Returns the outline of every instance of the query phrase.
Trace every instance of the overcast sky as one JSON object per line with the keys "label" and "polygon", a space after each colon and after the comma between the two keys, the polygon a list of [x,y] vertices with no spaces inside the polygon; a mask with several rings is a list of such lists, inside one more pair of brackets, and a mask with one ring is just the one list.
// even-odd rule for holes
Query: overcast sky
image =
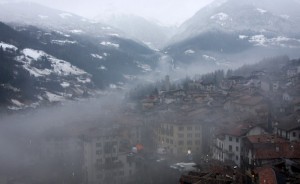
{"label": "overcast sky", "polygon": [[[124,13],[140,15],[147,18],[152,18],[158,20],[163,23],[168,24],[178,24],[189,18],[204,6],[213,1],[214,0],[26,0],[28,1],[32,1],[49,6],[54,8],[68,11],[90,18],[94,17],[99,14],[104,15],[115,13]],[[0,0],[1,1],[6,1],[8,0]]]}

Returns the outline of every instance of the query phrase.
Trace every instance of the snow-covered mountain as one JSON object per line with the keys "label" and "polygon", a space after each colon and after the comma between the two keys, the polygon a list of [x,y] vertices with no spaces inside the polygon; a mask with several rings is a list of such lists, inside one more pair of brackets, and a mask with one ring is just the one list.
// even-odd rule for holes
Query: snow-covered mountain
{"label": "snow-covered mountain", "polygon": [[267,34],[272,34],[285,36],[290,35],[299,35],[300,24],[299,26],[300,18],[299,4],[293,0],[250,0],[246,1],[232,0],[216,0],[211,4],[197,12],[194,16],[183,24],[179,29],[178,36],[182,39],[195,36],[199,34],[214,29],[229,32],[244,31],[248,31]]}
{"label": "snow-covered mountain", "polygon": [[[166,50],[176,61],[181,62],[201,61],[216,64],[227,64],[244,58],[249,59],[252,57],[256,57],[255,59],[277,55],[299,56],[300,42],[300,4],[293,0],[249,0],[245,1],[237,0],[217,0],[198,11],[194,16],[181,25],[177,33],[173,38]],[[206,58],[214,58],[213,60]]]}
{"label": "snow-covered mountain", "polygon": [[0,105],[11,110],[34,108],[42,104],[54,103],[72,99],[80,98],[96,94],[99,89],[121,87],[127,82],[133,80],[135,76],[147,73],[153,70],[156,66],[158,54],[147,47],[136,42],[113,35],[109,36],[97,36],[67,32],[21,25],[13,27],[0,23]]}
{"label": "snow-covered mountain", "polygon": [[111,26],[87,19],[83,17],[71,13],[58,10],[43,6],[36,3],[24,2],[17,2],[13,3],[0,3],[0,21],[12,25],[12,24],[23,25],[30,25],[46,29],[60,31],[68,33],[85,34],[92,34],[96,36],[114,35],[118,35],[122,36],[120,31],[111,27]]}
{"label": "snow-covered mountain", "polygon": [[156,21],[152,20],[148,20],[142,17],[130,14],[114,14],[110,15],[100,15],[95,18],[98,20],[119,29],[131,38],[142,42],[149,46],[149,47],[159,49],[163,47],[176,32],[177,27],[173,26],[166,26],[161,24]]}

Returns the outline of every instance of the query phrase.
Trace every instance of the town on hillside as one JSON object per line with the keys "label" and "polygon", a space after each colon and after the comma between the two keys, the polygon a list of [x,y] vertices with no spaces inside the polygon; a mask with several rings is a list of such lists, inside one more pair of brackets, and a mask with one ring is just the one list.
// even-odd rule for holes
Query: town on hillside
{"label": "town on hillside", "polygon": [[[43,181],[51,181],[48,183],[73,183],[96,184],[104,182],[108,184],[159,183],[201,184],[208,183],[224,184],[231,183],[300,183],[300,60],[291,60],[285,56],[266,60],[256,64],[242,67],[236,70],[219,71],[193,78],[187,78],[178,82],[172,82],[172,78],[168,76],[155,84],[138,86],[127,94],[122,106],[116,113],[114,107],[108,106],[102,114],[113,114],[113,117],[102,117],[101,123],[97,120],[90,122],[76,122],[71,125],[66,125],[47,130],[42,136],[23,139],[24,158],[20,157],[19,168],[31,165],[21,176],[12,168],[0,169],[8,178],[2,178],[0,173],[1,181],[36,183]],[[34,173],[38,173],[36,178]]]}

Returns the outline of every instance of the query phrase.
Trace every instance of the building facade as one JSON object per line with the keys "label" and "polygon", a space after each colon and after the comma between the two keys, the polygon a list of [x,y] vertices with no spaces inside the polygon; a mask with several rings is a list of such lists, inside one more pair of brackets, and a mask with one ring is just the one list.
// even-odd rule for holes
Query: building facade
{"label": "building facade", "polygon": [[194,153],[201,153],[202,151],[202,127],[200,124],[194,123],[189,123],[185,122],[187,123],[161,123],[157,129],[156,132],[156,137],[157,147],[159,148],[163,148],[165,149],[167,153],[169,153],[173,155],[185,155],[189,152]]}
{"label": "building facade", "polygon": [[122,138],[119,133],[119,128],[105,128],[103,129],[96,129],[92,131],[85,135],[83,144],[84,150],[83,170],[84,176],[84,183],[89,184],[100,184],[104,183],[113,184],[126,183],[136,171],[136,166],[133,160],[132,160],[127,156],[130,151],[130,146]]}

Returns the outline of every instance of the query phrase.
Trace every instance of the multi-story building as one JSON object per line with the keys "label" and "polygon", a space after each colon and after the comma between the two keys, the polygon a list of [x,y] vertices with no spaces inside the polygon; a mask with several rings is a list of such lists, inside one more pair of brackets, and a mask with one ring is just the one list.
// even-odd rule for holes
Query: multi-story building
{"label": "multi-story building", "polygon": [[290,141],[300,141],[300,117],[295,115],[289,115],[291,116],[284,117],[280,119],[278,119],[275,123],[274,132],[277,136],[281,137]]}
{"label": "multi-story building", "polygon": [[174,122],[169,122],[161,123],[157,129],[156,132],[156,137],[157,147],[159,148],[163,148],[167,151],[165,152],[175,155],[183,155],[189,153],[187,152],[196,153],[201,153],[202,151],[202,128],[201,124],[193,122],[185,121],[172,121]]}
{"label": "multi-story building", "polygon": [[229,134],[221,134],[217,136],[216,135],[215,144],[213,148],[213,158],[220,161],[224,162],[231,161],[235,163],[236,165],[240,166],[241,164],[240,152],[241,150],[241,139],[240,135],[236,134],[232,134],[228,133]]}
{"label": "multi-story building", "polygon": [[212,148],[213,158],[222,162],[227,162],[233,164],[234,164],[240,167],[242,163],[243,157],[242,159],[243,142],[242,144],[243,137],[253,135],[260,135],[266,133],[265,129],[259,126],[253,126],[249,124],[241,124],[239,125],[231,126],[227,129],[225,129],[217,133],[214,140],[214,144]]}
{"label": "multi-story building", "polygon": [[126,183],[136,171],[136,166],[132,159],[127,156],[130,151],[130,146],[120,135],[120,131],[119,127],[116,128],[96,128],[87,132],[84,138],[84,144],[83,142],[84,152],[83,168],[84,176],[84,183],[89,184],[111,183],[115,184],[122,183]]}

